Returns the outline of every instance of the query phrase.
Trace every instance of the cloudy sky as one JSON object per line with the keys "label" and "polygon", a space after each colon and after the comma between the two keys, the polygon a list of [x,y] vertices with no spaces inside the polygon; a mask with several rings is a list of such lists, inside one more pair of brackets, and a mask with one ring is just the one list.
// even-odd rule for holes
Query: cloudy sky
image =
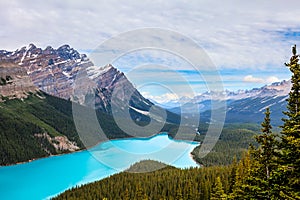
{"label": "cloudy sky", "polygon": [[[181,1],[170,0],[158,1],[136,1],[67,0],[51,0],[47,1],[33,0],[9,0],[0,2],[0,49],[14,50],[31,43],[43,48],[50,45],[56,48],[64,44],[68,44],[82,53],[90,53],[110,38],[118,36],[129,31],[145,28],[158,28],[176,32],[193,41],[203,49],[214,65],[220,76],[224,88],[229,90],[248,89],[261,86],[285,79],[289,79],[290,75],[288,69],[284,67],[283,63],[288,61],[291,53],[290,49],[293,44],[300,44],[300,1],[295,0],[283,1],[276,0],[232,1],[213,1],[209,0]],[[207,89],[206,79],[198,75],[180,55],[171,55],[172,49],[166,49],[170,51],[144,50],[127,53],[115,60],[113,64],[126,74],[143,93],[159,100],[158,98],[171,99],[177,96],[187,95],[183,86],[183,80],[188,80],[195,93],[199,93]],[[140,81],[148,79],[140,77],[150,77],[154,83],[159,79],[173,78],[167,83],[172,83],[174,87],[179,88],[180,94],[173,94],[168,84],[159,87]],[[145,70],[138,73],[132,73],[132,68],[145,64],[156,64],[157,66],[151,65],[151,72]],[[176,46],[187,46],[186,40],[177,40]],[[161,34],[157,34],[157,38],[163,45]],[[150,44],[146,42],[144,47]]]}

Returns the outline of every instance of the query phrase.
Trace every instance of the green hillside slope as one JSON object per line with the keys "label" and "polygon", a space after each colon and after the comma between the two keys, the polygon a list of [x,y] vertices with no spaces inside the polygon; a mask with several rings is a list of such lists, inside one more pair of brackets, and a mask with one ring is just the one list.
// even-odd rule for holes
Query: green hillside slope
{"label": "green hillside slope", "polygon": [[[18,99],[8,100],[0,103],[0,165],[5,165],[14,164],[18,162],[24,162],[33,159],[78,150],[84,148],[84,146],[80,140],[75,127],[72,114],[72,103],[68,101],[42,93],[30,94],[25,100]],[[106,137],[110,138],[129,137],[125,133],[116,126],[111,116],[100,112],[97,112],[98,119],[103,130],[108,133]],[[59,148],[55,147],[61,142],[66,142],[64,138],[68,139],[66,148]],[[88,108],[77,105],[79,109],[85,112],[89,112]],[[94,141],[95,144],[107,138],[98,138],[99,140]],[[89,127],[93,127],[88,125],[88,119],[86,119],[85,125]],[[96,130],[94,130],[87,128],[87,132]],[[76,147],[72,148],[71,149],[72,145]],[[68,150],[68,145],[70,146]]]}

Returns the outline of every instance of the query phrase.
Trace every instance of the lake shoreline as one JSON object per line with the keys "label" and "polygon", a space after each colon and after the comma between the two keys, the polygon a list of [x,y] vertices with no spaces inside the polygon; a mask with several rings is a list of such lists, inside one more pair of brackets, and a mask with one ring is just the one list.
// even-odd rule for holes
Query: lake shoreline
{"label": "lake shoreline", "polygon": [[147,138],[137,138],[115,139],[108,141],[102,143],[95,148],[88,151],[75,152],[72,154],[66,154],[59,156],[52,156],[47,159],[37,159],[36,162],[28,162],[22,165],[21,164],[10,167],[0,167],[0,185],[2,185],[2,199],[21,199],[19,198],[31,199],[34,197],[40,199],[48,199],[61,193],[68,189],[84,184],[97,181],[127,169],[134,164],[143,160],[156,160],[178,168],[200,167],[192,158],[191,152],[198,144],[198,142],[191,142],[180,140],[173,140],[166,131]]}
{"label": "lake shoreline", "polygon": [[[19,165],[24,164],[30,163],[38,160],[45,159],[58,156],[66,155],[70,154],[79,153],[93,148],[102,143],[109,141],[124,139],[132,139],[136,137],[121,137],[119,138],[115,138],[101,141],[92,146],[86,148],[80,149],[76,151],[70,152],[66,152],[58,154],[51,155],[37,158],[34,158],[27,161],[24,161],[11,164],[5,165],[0,165],[0,169],[2,167],[10,167]],[[152,135],[148,137],[138,137],[136,138],[143,139],[150,139],[158,135],[165,134],[167,134],[169,138],[170,138],[174,140],[180,141],[198,142],[193,140],[193,141],[181,139],[176,139],[171,136],[170,135],[168,132],[161,132]],[[191,154],[192,157],[195,162],[201,166],[194,158],[195,157]]]}

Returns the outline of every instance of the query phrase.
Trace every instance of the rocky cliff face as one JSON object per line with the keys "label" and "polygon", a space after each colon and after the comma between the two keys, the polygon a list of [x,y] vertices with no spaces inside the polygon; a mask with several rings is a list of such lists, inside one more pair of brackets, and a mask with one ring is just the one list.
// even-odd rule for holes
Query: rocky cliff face
{"label": "rocky cliff face", "polygon": [[[68,45],[64,45],[56,49],[50,47],[50,46],[44,49],[38,48],[35,45],[32,44],[12,52],[0,50],[0,64],[12,65],[22,70],[22,74],[27,74],[35,86],[39,89],[51,95],[65,99],[70,99],[78,102],[82,104],[94,104],[93,106],[106,112],[111,112],[111,98],[114,90],[119,90],[117,97],[121,102],[128,97],[125,95],[132,94],[130,101],[131,106],[144,110],[146,110],[153,104],[146,99],[136,90],[123,73],[119,71],[111,65],[103,66],[94,66],[94,65],[85,54],[80,54]],[[83,72],[88,74],[88,80],[79,81],[75,82],[77,76]],[[86,93],[84,96],[74,95],[75,84],[77,90],[78,88]]]}
{"label": "rocky cliff face", "polygon": [[67,45],[65,45],[57,49],[53,49],[52,47],[48,47],[43,50],[39,48],[32,44],[17,50],[13,52],[0,51],[0,62],[11,63],[19,66],[23,68],[29,76],[34,84],[41,90],[52,95],[62,98],[67,99],[71,97],[72,91],[72,79],[76,74],[79,69],[78,68],[92,65],[92,63],[87,59],[85,55],[81,55],[76,51]]}
{"label": "rocky cliff face", "polygon": [[17,65],[10,64],[0,63],[0,101],[4,101],[5,98],[11,99],[18,98],[20,99],[25,98],[31,93],[35,93],[38,89],[32,82],[30,78],[27,74],[25,69]]}

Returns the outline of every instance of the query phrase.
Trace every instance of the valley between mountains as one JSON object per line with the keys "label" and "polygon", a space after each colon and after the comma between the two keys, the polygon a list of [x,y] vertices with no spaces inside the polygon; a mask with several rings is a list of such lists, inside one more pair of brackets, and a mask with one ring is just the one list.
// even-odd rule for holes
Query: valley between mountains
{"label": "valley between mountains", "polygon": [[[273,123],[277,125],[282,117],[281,110],[286,107],[286,100],[290,86],[290,81],[285,81],[247,91],[230,92],[226,90],[226,99],[217,99],[213,93],[205,93],[192,99],[161,105],[156,104],[144,97],[140,93],[126,77],[123,73],[111,65],[101,66],[95,66],[89,58],[67,45],[55,49],[50,46],[44,49],[39,48],[32,44],[12,52],[0,50],[0,131],[0,165],[10,165],[52,155],[77,151],[109,139],[131,137],[119,128],[112,115],[112,106],[120,107],[125,99],[130,99],[128,108],[132,119],[140,126],[148,124],[151,119],[161,123],[159,116],[149,116],[151,106],[158,110],[166,109],[167,116],[161,130],[168,132],[170,136],[174,138],[180,122],[180,115],[191,116],[195,113],[194,109],[186,113],[180,113],[179,103],[183,103],[184,107],[195,104],[199,104],[201,115],[200,125],[197,130],[186,125],[186,136],[181,135],[179,139],[193,138],[198,141],[202,141],[207,130],[210,117],[212,101],[226,101],[227,107],[226,125],[222,133],[221,138],[213,152],[205,159],[197,158],[195,148],[194,157],[199,163],[206,165],[213,164],[212,157],[218,157],[219,164],[230,163],[233,155],[240,157],[242,150],[248,147],[249,142],[253,141],[252,137],[259,129],[256,124],[263,120],[265,107],[270,107],[272,111]],[[92,134],[97,131],[91,123],[92,119],[87,119],[81,123],[85,124],[88,146],[81,141],[74,123],[72,111],[72,104],[83,112],[90,112],[96,110],[97,119],[107,136],[95,139]],[[83,72],[87,73],[91,81],[76,82],[76,78]],[[223,147],[230,149],[231,145],[236,145],[234,150],[227,157],[220,152]],[[157,133],[149,133],[145,132],[133,135],[137,137],[146,137]],[[110,101],[114,90],[119,91],[117,101]],[[79,95],[74,94],[75,83],[77,88],[87,92]],[[136,132],[132,128],[132,133]]]}
{"label": "valley between mountains", "polygon": [[[50,47],[44,49],[38,48],[35,45],[31,44],[26,47],[10,52],[3,50],[0,51],[0,74],[1,78],[0,93],[1,141],[1,156],[0,165],[7,165],[19,162],[23,162],[42,157],[63,153],[76,151],[91,146],[108,139],[130,137],[118,128],[113,119],[111,109],[112,105],[111,96],[113,91],[120,90],[118,97],[120,103],[130,94],[130,112],[132,119],[141,124],[149,122],[150,119],[147,112],[153,104],[139,93],[128,80],[124,74],[109,64],[101,67],[95,67],[85,54],[80,54],[75,50],[67,45],[62,46],[57,49]],[[84,146],[77,133],[72,114],[72,102],[76,104],[77,108],[81,111],[86,113],[96,111],[97,118],[106,134],[105,137],[95,139],[92,134],[89,140],[89,133],[94,133],[98,130],[93,129],[93,125],[89,124],[93,120],[87,119],[81,124],[87,127],[85,129],[89,143]],[[74,90],[75,78],[83,71],[87,72],[93,83],[87,81],[77,82],[77,87],[86,92],[84,95],[74,95]],[[168,111],[168,122],[173,123],[179,120],[179,116]],[[144,133],[143,137],[150,136]]]}

